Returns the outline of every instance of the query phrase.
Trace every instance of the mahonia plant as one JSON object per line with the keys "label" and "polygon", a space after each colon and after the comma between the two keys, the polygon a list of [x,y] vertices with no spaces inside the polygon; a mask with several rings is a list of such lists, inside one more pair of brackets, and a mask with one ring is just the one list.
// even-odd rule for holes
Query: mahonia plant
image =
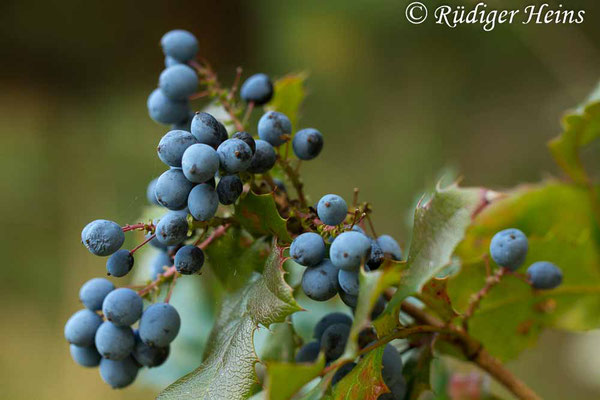
{"label": "mahonia plant", "polygon": [[[501,365],[532,344],[545,326],[579,331],[600,326],[596,310],[600,305],[598,188],[585,170],[579,150],[600,135],[600,102],[592,100],[564,118],[564,133],[549,143],[552,152],[569,179],[551,179],[499,193],[485,188],[438,187],[422,199],[416,207],[410,245],[406,257],[394,237],[375,234],[369,202],[360,202],[357,188],[351,203],[336,194],[325,194],[315,203],[308,202],[299,172],[302,162],[319,156],[325,137],[314,127],[294,131],[303,94],[304,75],[289,75],[273,83],[265,73],[251,76],[239,87],[242,71],[239,67],[232,88],[224,87],[209,64],[198,57],[198,40],[188,31],[174,30],[164,35],[161,41],[166,66],[147,102],[150,118],[172,128],[158,141],[157,156],[169,169],[148,185],[148,202],[167,211],[160,217],[125,226],[104,219],[91,222],[82,230],[82,242],[93,255],[105,257],[107,274],[114,277],[128,276],[143,245],[156,248],[154,257],[140,267],[149,273],[146,283],[117,288],[106,278],[94,278],[83,284],[79,296],[84,308],[71,316],[64,329],[73,360],[84,367],[99,367],[101,378],[113,388],[127,387],[135,380],[140,368],[161,366],[168,358],[182,324],[179,311],[169,301],[179,279],[200,279],[223,289],[216,317],[198,368],[161,391],[158,399],[322,399],[416,399],[428,393],[436,398],[461,398],[464,387],[476,388],[482,399],[489,395],[482,375],[463,376],[443,366],[447,356],[476,364],[520,399],[539,399],[536,393]],[[296,300],[336,303],[339,309],[313,319],[312,336],[300,335],[292,321],[303,309]],[[254,334],[259,325],[272,331],[260,360],[255,351]],[[129,231],[142,233],[141,243],[130,250],[121,248]],[[209,99],[209,109],[193,113],[190,100]],[[248,121],[259,106],[265,106],[255,131]]]}

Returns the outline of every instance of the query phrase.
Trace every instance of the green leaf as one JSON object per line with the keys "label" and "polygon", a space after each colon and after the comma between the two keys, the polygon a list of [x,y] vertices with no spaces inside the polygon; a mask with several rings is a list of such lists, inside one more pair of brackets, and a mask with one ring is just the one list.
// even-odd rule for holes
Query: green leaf
{"label": "green leaf", "polygon": [[273,235],[278,237],[279,241],[285,243],[290,243],[291,239],[286,226],[286,220],[281,217],[277,210],[276,204],[271,194],[258,195],[250,192],[239,201],[235,207],[235,217],[244,228],[254,235]]}
{"label": "green leaf", "polygon": [[293,328],[291,322],[285,321],[287,322],[273,324],[267,337],[266,342],[259,355],[262,362],[268,361],[289,362],[294,361],[294,355],[295,345]]}
{"label": "green leaf", "polygon": [[401,303],[406,297],[419,293],[425,284],[451,263],[453,252],[462,239],[467,228],[471,223],[474,216],[484,208],[487,203],[487,191],[480,188],[461,188],[456,185],[452,185],[447,188],[438,188],[427,202],[420,202],[415,211],[412,239],[407,261],[407,267],[404,271],[399,287],[383,313],[374,323],[379,336],[389,334],[398,325],[398,315]]}
{"label": "green leaf", "polygon": [[341,380],[334,387],[332,396],[334,400],[352,400],[356,399],[375,400],[381,395],[390,391],[385,384],[381,375],[382,361],[384,346],[380,346],[366,354],[350,372]]}
{"label": "green leaf", "polygon": [[307,77],[307,73],[299,73],[295,74],[289,74],[277,80],[274,84],[274,96],[266,108],[270,110],[278,111],[288,116],[292,124],[294,130],[296,129],[299,116],[300,107],[306,95],[304,84]]}
{"label": "green leaf", "polygon": [[254,351],[253,334],[259,323],[267,327],[276,322],[283,322],[286,316],[301,309],[293,298],[291,289],[284,281],[282,266],[282,249],[273,244],[273,249],[268,259],[262,276],[255,274],[248,284],[238,292],[227,297],[223,304],[219,315],[211,333],[202,365],[197,369],[166,388],[157,398],[163,400],[170,399],[219,399],[230,400],[245,399],[252,393],[256,380],[254,365],[258,360]]}
{"label": "green leaf", "polygon": [[458,315],[452,306],[450,298],[447,292],[447,283],[448,279],[438,279],[434,277],[423,287],[418,297],[421,301],[427,305],[429,309],[433,311],[445,321],[449,321]]}
{"label": "green leaf", "polygon": [[267,375],[265,389],[268,399],[273,400],[286,400],[290,398],[309,382],[319,376],[325,365],[325,359],[323,354],[321,353],[318,359],[315,363],[295,363],[267,362]]}
{"label": "green leaf", "polygon": [[600,307],[600,232],[593,218],[593,208],[586,189],[551,181],[539,185],[522,187],[501,200],[493,203],[476,218],[466,237],[457,250],[457,254],[464,260],[460,273],[450,278],[448,285],[448,291],[455,308],[461,312],[467,310],[471,295],[481,289],[485,283],[486,275],[485,259],[491,238],[497,231],[511,227],[520,229],[529,237],[529,250],[524,266],[517,272],[524,273],[530,263],[544,260],[554,262],[562,269],[564,277],[563,284],[554,290],[536,291],[522,280],[514,276],[504,276],[499,284],[491,289],[468,322],[469,333],[482,342],[490,353],[502,360],[513,359],[526,348],[535,344],[540,333],[546,327],[551,327],[576,331],[600,328],[600,315],[597,311]]}
{"label": "green leaf", "polygon": [[600,137],[600,85],[586,102],[575,110],[564,116],[562,121],[563,131],[560,135],[553,139],[548,143],[550,150],[556,161],[565,172],[578,184],[587,184],[589,179],[580,158],[580,149],[599,137]]}
{"label": "green leaf", "polygon": [[295,396],[293,400],[332,400],[331,396],[325,394],[329,386],[335,372],[336,371],[331,371],[324,376],[315,386],[307,392],[299,396]]}
{"label": "green leaf", "polygon": [[236,290],[245,284],[250,276],[254,272],[260,272],[263,266],[268,253],[268,247],[263,239],[254,240],[250,237],[244,236],[241,229],[232,228],[228,229],[225,235],[212,242],[205,250],[208,262],[212,271],[225,288]]}

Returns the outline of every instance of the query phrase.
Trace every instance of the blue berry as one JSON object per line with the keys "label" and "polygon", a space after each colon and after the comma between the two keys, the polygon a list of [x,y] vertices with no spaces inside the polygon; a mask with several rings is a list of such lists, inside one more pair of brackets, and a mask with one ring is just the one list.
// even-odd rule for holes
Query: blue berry
{"label": "blue berry", "polygon": [[553,289],[557,287],[562,283],[563,277],[562,271],[555,264],[545,261],[540,261],[532,264],[527,270],[527,275],[533,287],[537,289]]}
{"label": "blue berry", "polygon": [[220,203],[224,205],[229,205],[234,203],[239,197],[243,191],[243,184],[240,178],[236,175],[229,175],[221,178],[216,188],[217,195]]}
{"label": "blue berry", "polygon": [[191,146],[197,143],[196,139],[191,133],[184,130],[171,130],[162,137],[157,148],[158,156],[162,162],[171,167],[182,167],[182,157],[185,151]]}
{"label": "blue berry", "polygon": [[339,287],[338,293],[342,302],[352,309],[355,309],[357,305],[358,300],[358,296],[348,294],[345,292],[340,288]]}
{"label": "blue berry", "polygon": [[187,62],[195,58],[196,54],[198,51],[198,42],[195,36],[191,33],[185,30],[178,29],[176,30],[172,30],[163,35],[160,41],[164,55],[175,59],[181,62]]}
{"label": "blue berry", "polygon": [[186,216],[179,212],[172,211],[166,214],[161,218],[156,226],[156,238],[162,243],[168,245],[175,245],[180,243],[186,239],[188,230],[188,224]]}
{"label": "blue berry", "polygon": [[233,174],[244,171],[250,166],[252,155],[251,148],[243,141],[239,139],[227,139],[217,147],[217,152],[219,156],[220,166],[227,174]]}
{"label": "blue berry", "polygon": [[258,125],[258,133],[259,137],[274,146],[279,146],[287,141],[292,131],[291,123],[288,117],[279,112],[273,111],[269,111],[260,118]]}
{"label": "blue berry", "polygon": [[173,100],[168,97],[159,89],[155,89],[149,96],[147,102],[147,106],[150,117],[155,121],[162,124],[176,124],[180,123],[188,118],[189,108],[189,104],[187,100]]}
{"label": "blue berry", "polygon": [[166,56],[164,60],[164,64],[166,68],[181,64],[183,63],[173,57],[167,56]]}
{"label": "blue berry", "polygon": [[188,110],[188,116],[183,120],[177,123],[171,124],[171,129],[174,130],[183,130],[189,132],[191,132],[191,123],[193,118],[195,114],[192,110]]}
{"label": "blue berry", "polygon": [[338,359],[343,354],[350,331],[350,327],[349,325],[342,323],[330,325],[323,333],[320,344],[321,344],[321,349],[324,351],[326,360],[328,362]]}
{"label": "blue berry", "polygon": [[290,249],[290,255],[298,264],[309,267],[319,264],[326,256],[326,251],[325,244],[321,236],[316,233],[308,232],[300,235],[293,240]]}
{"label": "blue berry", "polygon": [[260,139],[255,141],[256,150],[251,160],[250,165],[247,170],[252,173],[264,173],[270,170],[275,165],[277,157],[274,149],[272,145],[265,141]]}
{"label": "blue berry", "polygon": [[385,255],[382,249],[378,243],[376,239],[369,238],[371,245],[371,249],[368,258],[366,262],[366,271],[372,271],[378,269],[385,259]]}
{"label": "blue berry", "polygon": [[96,333],[95,340],[95,344],[98,351],[102,356],[102,357],[114,360],[122,360],[129,356],[135,344],[134,335],[132,329],[128,326],[118,326],[109,321],[106,321],[101,324]]}
{"label": "blue berry", "polygon": [[335,385],[353,369],[357,364],[353,362],[342,365],[341,368],[340,366],[334,375],[331,381],[331,385],[333,386]]}
{"label": "blue berry", "polygon": [[180,248],[175,255],[174,264],[178,272],[185,275],[190,275],[199,272],[203,265],[204,261],[204,254],[202,250],[196,246],[191,245],[187,245]]}
{"label": "blue berry", "polygon": [[101,309],[105,297],[115,288],[112,282],[103,278],[93,278],[82,285],[79,292],[79,298],[86,308],[92,311],[97,311]]}
{"label": "blue berry", "polygon": [[402,400],[405,398],[407,387],[406,382],[403,376],[400,376],[393,386],[388,386],[391,392],[385,393],[379,396],[377,400]]}
{"label": "blue berry", "polygon": [[313,267],[307,268],[303,273],[301,285],[304,292],[311,299],[318,301],[325,301],[335,296],[338,285],[337,280],[338,268],[334,266],[329,259],[325,259],[320,263]]}
{"label": "blue berry", "polygon": [[102,318],[94,312],[87,309],[81,309],[71,316],[65,325],[64,331],[64,335],[67,341],[72,344],[83,347],[88,347],[94,345],[94,339],[97,329],[102,323]]}
{"label": "blue berry", "polygon": [[247,144],[250,148],[253,155],[255,154],[256,148],[256,142],[252,136],[246,132],[244,131],[240,131],[242,132],[237,132],[232,135],[232,139],[237,139],[241,140]]}
{"label": "blue berry", "polygon": [[389,235],[382,235],[377,238],[378,244],[381,248],[385,255],[390,256],[393,260],[400,261],[402,260],[402,253],[401,249],[399,245],[395,239]]}
{"label": "blue berry", "polygon": [[81,366],[86,367],[97,367],[100,363],[101,357],[94,346],[86,347],[77,346],[71,343],[70,348],[70,353],[72,358],[75,362]]}
{"label": "blue berry", "polygon": [[250,76],[243,84],[240,90],[240,96],[244,101],[248,103],[252,102],[256,105],[263,105],[269,102],[273,95],[273,85],[269,77],[266,74],[261,73]]}
{"label": "blue berry", "polygon": [[[153,247],[158,249],[166,251],[168,247],[168,246],[160,242],[155,236],[154,238],[150,240],[149,244]],[[149,237],[153,235],[151,233],[147,233],[146,235],[145,233],[145,239],[151,238]],[[183,211],[179,211],[177,212],[181,212]]]}
{"label": "blue berry", "polygon": [[384,296],[382,295],[381,295],[373,307],[370,317],[372,321],[378,318],[384,310],[387,304],[387,302]]}
{"label": "blue berry", "polygon": [[162,251],[155,255],[152,261],[151,268],[151,279],[154,280],[157,278],[158,274],[161,274],[165,272],[165,267],[169,267],[173,265],[173,261],[166,252]]}
{"label": "blue berry", "polygon": [[225,125],[220,122],[218,122],[218,128],[219,140],[219,144],[223,142],[229,138],[229,136],[226,128]]}
{"label": "blue berry", "polygon": [[167,97],[176,100],[184,100],[196,92],[198,87],[198,77],[194,69],[184,64],[178,64],[166,68],[159,76],[159,87]]}
{"label": "blue berry", "polygon": [[323,334],[328,327],[335,324],[345,324],[349,326],[352,326],[353,321],[351,317],[344,313],[338,312],[334,312],[328,314],[321,318],[315,326],[313,332],[313,338],[320,342]]}
{"label": "blue berry", "polygon": [[150,204],[159,205],[160,205],[156,199],[155,190],[156,182],[158,181],[158,177],[149,182],[146,192],[147,199]]}
{"label": "blue berry", "polygon": [[312,341],[302,346],[298,351],[295,357],[295,363],[311,363],[316,361],[318,357],[320,350],[320,344],[316,341]]}
{"label": "blue berry", "polygon": [[391,344],[387,344],[384,349],[382,360],[382,377],[386,385],[390,388],[397,382],[401,379],[403,380],[402,372],[403,366],[402,359],[400,355],[396,349]]}
{"label": "blue berry", "polygon": [[178,333],[180,328],[181,321],[178,313],[174,307],[166,303],[155,303],[147,308],[144,312],[140,321],[139,328],[139,335],[142,341],[150,346],[165,347],[174,340]]}
{"label": "blue berry", "polygon": [[528,249],[528,239],[522,231],[512,228],[514,229],[505,229],[495,234],[490,243],[490,251],[492,259],[500,266],[505,267],[513,271],[519,268],[525,260]]}
{"label": "blue berry", "polygon": [[294,153],[300,160],[311,160],[318,156],[323,147],[323,136],[318,130],[311,128],[306,128],[295,133],[292,143]]}
{"label": "blue berry", "polygon": [[218,208],[218,196],[214,188],[208,184],[199,184],[193,188],[189,195],[188,202],[189,213],[198,221],[208,221],[214,216]]}
{"label": "blue berry", "polygon": [[153,347],[148,345],[142,341],[139,337],[139,333],[136,333],[135,337],[136,341],[132,354],[133,358],[141,365],[147,367],[155,367],[163,364],[169,356],[170,348],[169,346],[163,347]]}
{"label": "blue berry", "polygon": [[104,220],[95,220],[86,225],[82,231],[82,241],[86,248],[93,254],[99,256],[108,256],[119,250],[125,240],[125,236],[120,226],[115,222]]}
{"label": "blue berry", "polygon": [[201,143],[206,144],[216,149],[223,140],[222,140],[224,125],[221,129],[222,125],[210,114],[203,112],[197,112],[192,119],[191,128],[191,132],[200,144]]}
{"label": "blue berry", "polygon": [[339,224],[344,221],[347,215],[348,209],[346,202],[339,195],[329,194],[322,197],[317,204],[317,213],[322,222],[327,225],[334,226]]}
{"label": "blue berry", "polygon": [[187,204],[187,200],[190,192],[195,184],[187,180],[181,169],[170,169],[166,171],[159,177],[155,187],[156,198],[159,203],[170,210],[180,210],[185,208]]}
{"label": "blue berry", "polygon": [[107,295],[103,303],[102,309],[103,313],[107,320],[118,326],[129,326],[136,322],[141,316],[143,309],[143,300],[134,290],[127,288],[118,288]]}
{"label": "blue berry", "polygon": [[128,357],[122,360],[101,359],[100,363],[100,374],[104,382],[110,385],[114,389],[123,388],[131,384],[135,379],[139,370],[139,366],[132,357]]}
{"label": "blue berry", "polygon": [[125,249],[120,249],[109,257],[107,261],[106,267],[108,275],[111,275],[115,277],[122,277],[126,275],[132,268],[134,264],[134,258],[130,251]]}
{"label": "blue berry", "polygon": [[[273,180],[276,186],[277,190],[278,190],[284,193],[287,193],[287,189],[285,183],[281,180],[277,178],[273,178]],[[251,170],[250,172],[252,172]],[[274,166],[274,163],[273,164]]]}
{"label": "blue berry", "polygon": [[340,288],[346,293],[354,296],[358,296],[359,290],[359,275],[357,271],[351,271],[340,269],[338,273],[338,279]]}
{"label": "blue berry", "polygon": [[219,157],[216,151],[210,146],[206,144],[194,144],[187,149],[183,154],[182,163],[182,172],[189,181],[197,183],[203,183],[213,178],[219,167]]}
{"label": "blue berry", "polygon": [[351,230],[357,232],[361,233],[366,236],[367,235],[363,228],[362,228],[358,225],[353,225]]}
{"label": "blue berry", "polygon": [[336,237],[330,249],[330,257],[333,264],[342,269],[353,271],[357,270],[370,252],[371,243],[368,237],[358,232],[350,231],[342,233]]}

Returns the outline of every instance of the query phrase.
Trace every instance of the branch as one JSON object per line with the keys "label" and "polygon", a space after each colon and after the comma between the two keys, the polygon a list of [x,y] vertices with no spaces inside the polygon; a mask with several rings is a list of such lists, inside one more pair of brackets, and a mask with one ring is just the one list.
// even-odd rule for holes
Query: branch
{"label": "branch", "polygon": [[300,179],[297,173],[291,167],[288,162],[279,158],[278,161],[281,166],[294,187],[297,193],[301,208],[306,208],[306,199],[303,190],[303,184]]}
{"label": "branch", "polygon": [[501,383],[517,397],[523,400],[542,400],[537,394],[508,370],[494,357],[487,352],[478,341],[463,330],[453,325],[445,326],[443,322],[429,315],[422,310],[415,306],[404,301],[401,306],[401,310],[415,319],[416,321],[429,323],[440,329],[446,328],[445,332],[440,330],[440,333],[448,334],[461,349],[466,357],[477,365]]}
{"label": "branch", "polygon": [[[158,275],[156,279],[147,285],[143,287],[138,291],[138,295],[142,297],[153,291],[153,290],[157,288],[163,283],[169,280],[169,278],[174,279],[169,291],[168,298],[169,298],[174,286],[175,280],[179,274],[177,271],[175,266],[171,266],[166,269],[164,273]],[[227,231],[231,224],[226,224],[218,227],[214,230],[208,238],[198,245],[199,248],[203,250],[207,247],[216,239],[224,235]]]}

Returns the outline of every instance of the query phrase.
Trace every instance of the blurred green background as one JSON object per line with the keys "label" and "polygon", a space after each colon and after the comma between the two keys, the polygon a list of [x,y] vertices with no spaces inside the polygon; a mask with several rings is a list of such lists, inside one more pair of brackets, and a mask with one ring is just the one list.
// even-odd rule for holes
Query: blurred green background
{"label": "blurred green background", "polygon": [[[350,200],[353,187],[360,187],[361,199],[372,201],[377,231],[391,233],[406,244],[406,215],[415,200],[448,165],[464,177],[464,184],[502,188],[536,180],[557,172],[544,143],[559,132],[560,113],[582,100],[600,78],[600,2],[569,0],[568,8],[587,10],[582,25],[510,25],[484,33],[479,26],[463,26],[453,29],[433,24],[410,25],[404,17],[405,0],[352,1],[346,0],[288,2],[271,0],[215,2],[150,0],[145,2],[4,0],[0,6],[0,46],[2,50],[0,105],[2,144],[0,148],[0,208],[2,213],[1,268],[4,284],[0,297],[4,319],[0,335],[0,397],[6,399],[150,399],[156,391],[137,386],[121,391],[112,391],[97,377],[97,371],[77,367],[70,359],[62,334],[64,322],[78,307],[77,290],[83,281],[104,273],[103,260],[91,256],[79,243],[80,229],[93,218],[108,218],[123,224],[136,222],[145,203],[146,183],[163,170],[154,148],[166,129],[147,118],[145,101],[164,65],[158,42],[163,33],[176,27],[191,30],[200,40],[201,56],[210,60],[226,83],[232,82],[236,65],[243,65],[246,73],[265,72],[277,78],[291,71],[309,71],[308,95],[300,125],[317,127],[325,134],[326,144],[321,157],[302,166],[308,193],[314,200],[326,193],[338,193]],[[539,344],[509,366],[546,399],[600,399],[600,334],[568,334],[546,333]],[[488,1],[489,6],[524,7],[525,1]]]}

